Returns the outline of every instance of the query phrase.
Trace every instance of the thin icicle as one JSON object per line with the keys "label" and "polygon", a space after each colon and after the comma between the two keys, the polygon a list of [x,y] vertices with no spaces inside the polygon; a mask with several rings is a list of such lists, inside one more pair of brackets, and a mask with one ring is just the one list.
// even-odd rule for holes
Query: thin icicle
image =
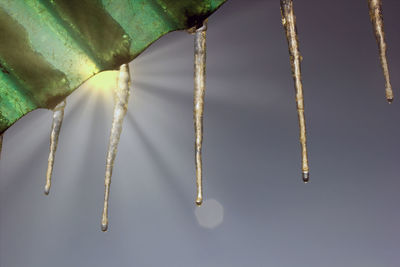
{"label": "thin icicle", "polygon": [[369,10],[370,16],[373,26],[375,36],[378,44],[381,63],[384,75],[386,86],[385,84],[386,99],[390,104],[393,100],[393,94],[392,87],[390,81],[389,69],[387,60],[386,56],[386,52],[387,48],[385,40],[384,25],[382,13],[382,0],[368,0]]}
{"label": "thin icicle", "polygon": [[53,169],[54,161],[58,143],[59,135],[61,128],[63,120],[64,115],[64,111],[66,104],[66,100],[64,100],[56,106],[53,110],[53,119],[51,132],[50,137],[50,151],[48,159],[48,166],[46,176],[46,182],[44,192],[47,196],[48,195],[51,187],[51,181]]}
{"label": "thin icicle", "polygon": [[0,160],[1,158],[2,147],[3,139],[3,134],[1,134],[0,137]]}
{"label": "thin icicle", "polygon": [[101,226],[102,231],[107,231],[108,227],[108,204],[110,189],[111,180],[114,162],[116,155],[121,132],[122,130],[123,120],[127,110],[130,91],[130,75],[129,68],[128,64],[124,64],[120,66],[120,70],[117,89],[115,90],[114,99],[114,112],[111,131],[109,141],[107,156],[106,161],[105,184],[104,206],[103,210]]}
{"label": "thin icicle", "polygon": [[280,0],[281,8],[282,22],[285,30],[289,48],[290,60],[293,78],[294,78],[296,94],[297,109],[299,122],[300,132],[300,140],[302,151],[302,177],[304,182],[307,183],[309,180],[309,172],[307,151],[306,140],[306,129],[304,112],[303,89],[301,78],[301,62],[302,58],[300,54],[298,41],[297,34],[296,24],[296,20],[293,9],[293,0]]}
{"label": "thin icicle", "polygon": [[201,205],[203,200],[202,191],[202,150],[203,128],[204,99],[205,93],[206,62],[206,38],[207,22],[204,22],[203,26],[195,31],[194,46],[195,53],[194,54],[194,118],[195,140],[195,154],[196,176],[197,196],[195,201],[197,205]]}

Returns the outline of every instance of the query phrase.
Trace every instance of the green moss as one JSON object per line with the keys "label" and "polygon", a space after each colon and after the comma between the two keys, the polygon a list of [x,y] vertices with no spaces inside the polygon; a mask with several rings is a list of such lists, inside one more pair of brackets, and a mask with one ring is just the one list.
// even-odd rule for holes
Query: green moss
{"label": "green moss", "polygon": [[17,120],[32,110],[39,108],[52,108],[72,92],[82,83],[100,71],[117,69],[121,64],[130,62],[152,43],[166,33],[176,30],[188,29],[201,24],[203,20],[213,13],[225,0],[49,0],[27,0],[23,1],[5,0],[0,3],[0,134]]}

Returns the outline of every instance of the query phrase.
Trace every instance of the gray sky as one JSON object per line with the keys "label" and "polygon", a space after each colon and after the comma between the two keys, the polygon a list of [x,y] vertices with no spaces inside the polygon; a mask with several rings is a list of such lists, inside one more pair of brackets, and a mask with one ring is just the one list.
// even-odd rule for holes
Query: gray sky
{"label": "gray sky", "polygon": [[113,99],[110,92],[102,93],[85,85],[69,97],[55,164],[52,190],[47,198],[43,193],[48,153],[51,112],[44,110],[34,111],[19,121],[5,133],[0,170],[0,267],[93,266],[183,266],[238,267],[247,266],[298,267],[397,267],[400,260],[400,193],[400,127],[398,121],[400,109],[400,37],[398,29],[399,0],[383,0],[389,62],[395,99],[391,106],[385,100],[383,75],[379,63],[377,46],[369,19],[367,1],[329,0],[304,0],[295,2],[300,47],[304,60],[302,64],[308,137],[311,182],[306,185],[301,182],[300,147],[293,81],[291,77],[288,51],[280,16],[279,1],[248,1],[230,0],[209,19],[208,36],[207,79],[203,155],[205,205],[200,210],[194,206],[195,191],[192,108],[193,74],[193,36],[183,32],[172,33],[160,39],[132,63],[132,93],[115,165],[111,189],[109,233],[100,232],[106,150],[111,123]]}

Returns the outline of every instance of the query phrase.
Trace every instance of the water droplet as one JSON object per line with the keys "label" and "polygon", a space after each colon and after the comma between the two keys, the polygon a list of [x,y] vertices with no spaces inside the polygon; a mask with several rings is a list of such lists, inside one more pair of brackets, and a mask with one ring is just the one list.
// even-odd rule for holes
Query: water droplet
{"label": "water droplet", "polygon": [[304,183],[308,183],[309,181],[309,172],[303,172],[302,174],[302,178]]}

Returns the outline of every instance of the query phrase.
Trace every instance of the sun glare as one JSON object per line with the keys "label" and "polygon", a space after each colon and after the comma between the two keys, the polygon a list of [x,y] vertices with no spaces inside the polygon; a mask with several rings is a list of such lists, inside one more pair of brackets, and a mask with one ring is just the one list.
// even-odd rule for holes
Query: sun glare
{"label": "sun glare", "polygon": [[110,95],[114,91],[117,86],[118,71],[104,71],[97,74],[91,78],[86,82],[84,86],[90,88],[90,90],[96,91],[97,92],[105,96],[106,95]]}

